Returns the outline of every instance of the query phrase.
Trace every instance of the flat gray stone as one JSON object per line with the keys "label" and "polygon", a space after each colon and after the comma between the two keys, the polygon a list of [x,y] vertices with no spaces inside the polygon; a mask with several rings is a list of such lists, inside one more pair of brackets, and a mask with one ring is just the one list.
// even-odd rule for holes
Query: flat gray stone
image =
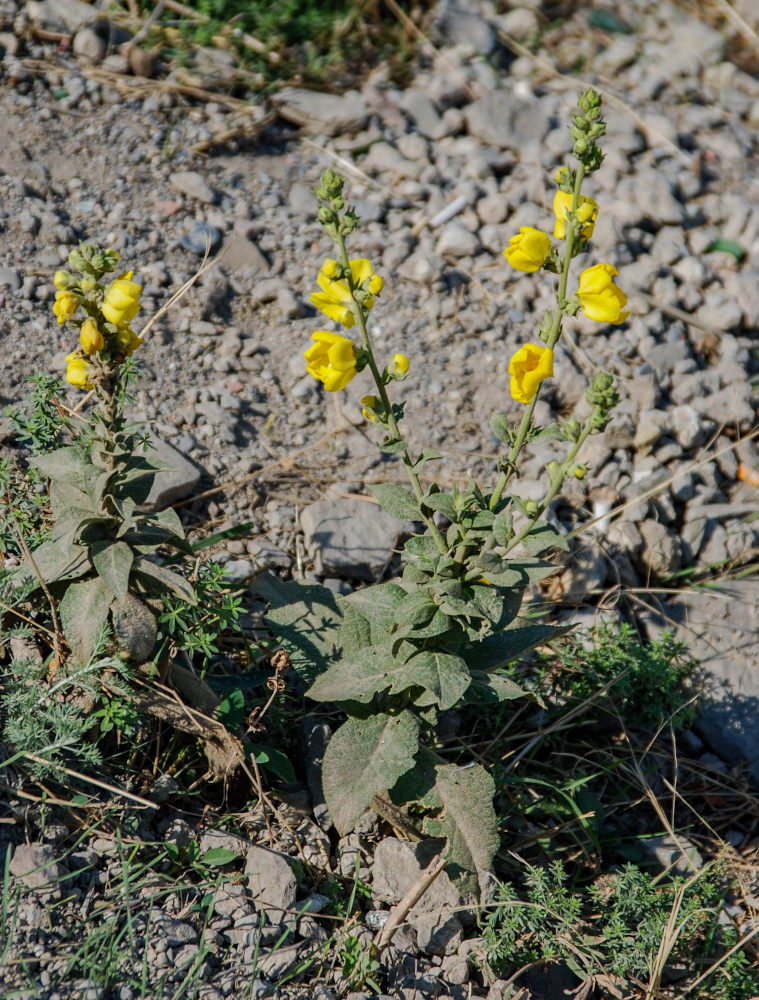
{"label": "flat gray stone", "polygon": [[296,881],[295,874],[284,856],[275,851],[256,845],[248,848],[246,858],[245,874],[248,878],[248,886],[258,908],[267,913],[274,924],[281,923],[288,915],[283,911],[294,910],[296,898]]}
{"label": "flat gray stone", "polygon": [[319,500],[302,510],[301,521],[307,550],[318,574],[367,580],[375,580],[386,565],[401,537],[408,532],[408,524],[391,517],[373,503],[350,499]]}
{"label": "flat gray stone", "polygon": [[201,471],[167,442],[152,432],[150,442],[153,447],[147,451],[147,456],[165,465],[156,475],[153,485],[146,501],[146,506],[154,510],[161,510],[173,503],[190,495],[200,481]]}
{"label": "flat gray stone", "polygon": [[281,117],[303,128],[307,133],[317,134],[321,133],[330,136],[359,131],[366,124],[368,112],[362,96],[358,92],[348,91],[341,95],[313,91],[303,88],[289,87],[281,90],[272,97],[272,102]]}
{"label": "flat gray stone", "polygon": [[26,12],[30,19],[49,30],[67,32],[73,34],[85,27],[91,27],[104,19],[102,12],[92,5],[81,0],[30,0],[26,6]]}
{"label": "flat gray stone", "polygon": [[54,848],[48,844],[19,844],[15,849],[9,868],[10,873],[28,888],[59,900],[62,894],[61,883],[68,873],[66,867],[57,860]]}
{"label": "flat gray stone", "polygon": [[172,173],[169,178],[171,184],[177,191],[186,196],[207,204],[213,204],[217,198],[216,192],[198,171],[178,171]]}
{"label": "flat gray stone", "polygon": [[698,706],[697,731],[726,762],[748,762],[753,780],[759,780],[759,674],[757,670],[757,636],[759,632],[759,580],[745,579],[720,583],[719,589],[688,592],[681,601],[669,603],[665,609],[666,619],[679,622],[675,637],[687,643],[689,653],[696,660],[703,672],[699,685],[701,696]]}
{"label": "flat gray stone", "polygon": [[549,130],[551,117],[548,106],[538,99],[527,99],[516,96],[510,89],[503,88],[495,91],[470,104],[463,112],[469,134],[484,143],[517,152],[527,143],[540,143]]}
{"label": "flat gray stone", "polygon": [[[233,234],[225,243],[219,256],[220,264],[239,277],[247,277],[259,273],[267,273],[270,268],[269,262],[263,253],[253,241],[240,234]],[[265,301],[259,297],[258,301]],[[281,290],[277,287],[277,293]]]}

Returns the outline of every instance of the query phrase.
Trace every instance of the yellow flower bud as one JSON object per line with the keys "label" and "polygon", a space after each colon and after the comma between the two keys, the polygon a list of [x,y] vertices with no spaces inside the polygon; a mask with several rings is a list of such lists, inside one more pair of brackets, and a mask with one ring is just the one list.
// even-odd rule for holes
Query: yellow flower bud
{"label": "yellow flower bud", "polygon": [[[559,190],[554,196],[553,207],[556,218],[554,233],[554,238],[565,238],[566,232],[566,222],[568,213],[571,209],[573,197],[571,193]],[[580,195],[577,208],[577,217],[582,224],[581,235],[583,239],[589,240],[592,235],[598,211],[598,205],[593,199]]]}
{"label": "yellow flower bud", "polygon": [[60,290],[56,293],[53,311],[58,319],[58,324],[61,325],[73,316],[77,308],[77,299],[70,291]]}
{"label": "yellow flower bud", "polygon": [[613,277],[619,273],[612,265],[600,263],[583,271],[580,276],[577,295],[585,315],[594,321],[615,324],[621,324],[630,313],[621,311],[627,303],[627,298],[622,290],[614,284]]}
{"label": "yellow flower bud", "polygon": [[408,372],[410,364],[409,358],[404,353],[394,353],[392,360],[392,365],[401,375],[405,375]]}
{"label": "yellow flower bud", "polygon": [[344,388],[356,374],[356,351],[352,341],[340,335],[326,331],[316,331],[311,337],[315,342],[304,354],[308,373],[323,383],[327,391],[333,392]]}
{"label": "yellow flower bud", "polygon": [[92,318],[88,318],[82,325],[80,333],[80,343],[83,351],[88,355],[101,351],[104,346],[104,340],[103,335]]}
{"label": "yellow flower bud", "polygon": [[334,278],[338,270],[338,264],[336,260],[331,258],[326,258],[322,266],[321,271],[327,278]]}
{"label": "yellow flower bud", "polygon": [[80,281],[80,285],[82,292],[86,294],[92,291],[97,287],[97,283],[95,279],[91,276],[87,276]]}
{"label": "yellow flower bud", "polygon": [[54,274],[53,283],[58,291],[63,291],[68,287],[68,283],[70,279],[70,275],[65,270],[59,270]]}
{"label": "yellow flower bud", "polygon": [[376,274],[372,274],[367,283],[367,290],[373,295],[379,294],[383,287],[384,283],[382,278]]}
{"label": "yellow flower bud", "polygon": [[584,463],[580,463],[575,465],[571,473],[579,480],[584,480],[587,474],[587,467]]}
{"label": "yellow flower bud", "polygon": [[143,287],[130,279],[134,271],[130,271],[122,277],[115,279],[108,288],[102,308],[102,312],[106,320],[117,326],[127,325],[134,318],[140,307],[139,302],[139,295]]}
{"label": "yellow flower bud", "polygon": [[66,357],[67,365],[66,380],[72,385],[78,388],[85,389],[91,389],[93,387],[89,380],[94,366],[84,359],[78,356],[78,352],[73,352]]}
{"label": "yellow flower bud", "polygon": [[532,227],[521,227],[518,234],[511,238],[509,246],[504,251],[504,255],[511,266],[518,270],[526,272],[536,272],[541,268],[550,254],[551,246],[551,241],[549,236]]}
{"label": "yellow flower bud", "polygon": [[553,351],[546,347],[531,344],[527,344],[518,349],[512,357],[509,363],[509,373],[512,377],[510,388],[511,395],[517,402],[530,403],[536,394],[540,385],[545,378],[553,375]]}
{"label": "yellow flower bud", "polygon": [[120,350],[129,356],[139,347],[144,343],[143,339],[138,336],[130,327],[122,327],[115,333],[115,341]]}

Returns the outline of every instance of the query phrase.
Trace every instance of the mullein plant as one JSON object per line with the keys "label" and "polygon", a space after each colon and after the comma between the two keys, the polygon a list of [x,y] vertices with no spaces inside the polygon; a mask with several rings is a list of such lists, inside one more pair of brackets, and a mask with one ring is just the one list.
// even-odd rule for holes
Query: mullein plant
{"label": "mullein plant", "polygon": [[53,311],[59,323],[76,332],[78,344],[66,357],[66,379],[70,385],[93,394],[96,403],[83,429],[73,443],[29,460],[49,482],[48,492],[52,523],[50,537],[30,553],[15,575],[19,585],[41,587],[53,605],[54,625],[60,629],[74,663],[84,664],[101,645],[104,632],[111,634],[110,651],[137,662],[149,658],[155,646],[157,597],[168,590],[190,603],[196,602],[193,589],[183,577],[155,560],[157,548],[166,546],[189,552],[179,518],[172,509],[156,512],[143,509],[160,466],[146,455],[147,435],[123,415],[127,384],[132,375],[131,356],[144,342],[130,326],[139,310],[141,288],[130,271],[113,277],[119,258],[117,251],[86,243],[69,253],[68,268],[56,272]]}
{"label": "mullein plant", "polygon": [[391,398],[391,388],[409,376],[408,356],[390,346],[388,362],[382,362],[368,325],[384,283],[367,258],[350,259],[346,243],[360,221],[345,201],[343,179],[327,169],[316,191],[319,202],[318,218],[337,250],[322,265],[311,301],[323,314],[357,336],[319,329],[305,355],[307,371],[333,393],[367,370],[374,389],[361,399],[363,415],[381,431],[380,450],[398,455],[408,475],[409,487],[386,483],[369,488],[388,514],[423,525],[402,547],[402,576],[340,598],[315,585],[261,581],[258,590],[271,602],[268,620],[290,652],[293,664],[309,685],[307,695],[316,701],[336,703],[348,717],[332,736],[323,761],[323,791],[333,822],[342,835],[351,830],[367,807],[393,818],[411,805],[426,835],[446,837],[450,868],[474,889],[477,875],[489,869],[498,844],[492,777],[478,764],[449,763],[435,751],[435,728],[440,713],[466,703],[488,705],[528,696],[501,669],[565,630],[545,624],[518,624],[517,618],[526,588],[557,568],[541,557],[567,542],[544,515],[567,475],[583,478],[587,470],[576,459],[587,436],[603,431],[618,400],[611,374],[597,373],[588,390],[589,416],[583,421],[573,418],[548,431],[567,442],[565,457],[549,462],[543,499],[522,501],[506,491],[525,445],[547,432],[534,425],[533,414],[542,382],[554,374],[554,352],[566,317],[581,311],[598,322],[621,323],[626,318],[624,293],[614,284],[615,268],[601,263],[582,271],[575,292],[568,292],[571,263],[591,239],[599,206],[581,191],[585,177],[600,167],[602,156],[597,140],[604,134],[600,95],[589,89],[581,95],[570,127],[576,163],[562,167],[557,175],[554,236],[526,226],[512,239],[504,254],[512,267],[525,272],[549,271],[558,275],[556,307],[542,318],[535,342],[519,346],[509,363],[511,397],[525,407],[517,428],[501,413],[490,422],[504,448],[495,485],[487,491],[474,482],[448,492],[436,485],[424,486],[419,472],[441,455],[430,449],[413,455],[401,431],[405,403]]}

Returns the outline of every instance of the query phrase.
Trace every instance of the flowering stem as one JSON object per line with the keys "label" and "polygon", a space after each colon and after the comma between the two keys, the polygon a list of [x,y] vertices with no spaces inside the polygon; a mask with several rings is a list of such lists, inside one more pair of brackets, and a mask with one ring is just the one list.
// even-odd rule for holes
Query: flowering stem
{"label": "flowering stem", "polygon": [[[552,350],[560,338],[562,330],[562,322],[566,307],[566,292],[571,262],[573,255],[576,233],[575,223],[585,167],[581,162],[577,168],[571,206],[566,227],[565,247],[557,294],[557,308],[553,316],[552,322],[545,339],[546,347]],[[531,426],[533,413],[538,397],[537,393],[525,410],[513,444],[506,459],[504,468],[489,501],[489,508],[494,511],[516,467],[516,461],[524,444]],[[560,480],[554,494],[562,484]]]}
{"label": "flowering stem", "polygon": [[354,285],[348,256],[343,235],[339,234],[337,240],[340,252],[342,265],[351,293],[353,312],[366,354],[368,364],[381,399],[389,430],[393,438],[399,442],[401,446],[399,454],[404,465],[414,493],[420,507],[420,512],[441,553],[445,554],[448,548],[442,535],[431,516],[425,514],[423,500],[424,492],[406,443],[398,426],[386,388],[376,362],[372,343],[366,324],[363,306],[354,297]]}

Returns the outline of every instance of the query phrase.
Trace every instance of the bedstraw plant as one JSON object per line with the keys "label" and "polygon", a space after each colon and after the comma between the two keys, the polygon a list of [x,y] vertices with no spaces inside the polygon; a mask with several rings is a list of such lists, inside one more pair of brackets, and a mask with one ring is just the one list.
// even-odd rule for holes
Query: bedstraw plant
{"label": "bedstraw plant", "polygon": [[[621,323],[626,318],[624,293],[614,284],[615,268],[605,262],[583,270],[573,293],[568,292],[571,264],[591,238],[599,206],[582,192],[583,181],[602,164],[598,140],[604,133],[600,96],[591,89],[581,95],[571,125],[575,162],[558,170],[554,236],[523,226],[504,253],[510,265],[524,272],[548,271],[558,275],[556,307],[545,314],[533,343],[522,345],[510,359],[511,397],[525,407],[516,428],[503,413],[493,416],[492,427],[503,446],[496,483],[487,489],[473,481],[451,491],[423,484],[419,473],[441,456],[432,449],[413,454],[401,430],[406,404],[391,392],[410,375],[409,358],[392,347],[378,350],[368,324],[384,282],[367,258],[350,259],[347,242],[360,225],[356,213],[345,203],[343,178],[327,169],[317,190],[318,218],[337,251],[322,264],[311,301],[325,316],[358,335],[354,338],[329,330],[317,330],[305,355],[307,369],[330,393],[342,389],[361,372],[369,374],[374,389],[361,400],[364,417],[380,431],[379,450],[398,456],[408,477],[408,487],[388,483],[368,488],[389,514],[422,527],[401,548],[402,576],[341,597],[315,585],[261,580],[258,591],[270,601],[269,621],[308,685],[308,698],[337,704],[348,717],[331,738],[323,762],[323,791],[332,819],[341,835],[349,832],[369,806],[395,819],[411,806],[426,835],[446,838],[450,870],[474,890],[477,874],[489,870],[498,844],[492,778],[480,764],[449,763],[435,751],[435,728],[440,713],[466,702],[485,705],[527,697],[500,669],[566,630],[549,625],[517,622],[526,588],[556,569],[542,556],[568,545],[546,514],[567,475],[586,475],[576,456],[587,436],[604,430],[617,399],[611,374],[597,373],[587,392],[588,415],[545,430],[535,425],[534,410],[542,382],[553,375],[554,353],[566,317],[581,311],[598,322]],[[543,499],[522,501],[507,492],[525,445],[549,434],[565,443],[564,455],[549,462]]]}

